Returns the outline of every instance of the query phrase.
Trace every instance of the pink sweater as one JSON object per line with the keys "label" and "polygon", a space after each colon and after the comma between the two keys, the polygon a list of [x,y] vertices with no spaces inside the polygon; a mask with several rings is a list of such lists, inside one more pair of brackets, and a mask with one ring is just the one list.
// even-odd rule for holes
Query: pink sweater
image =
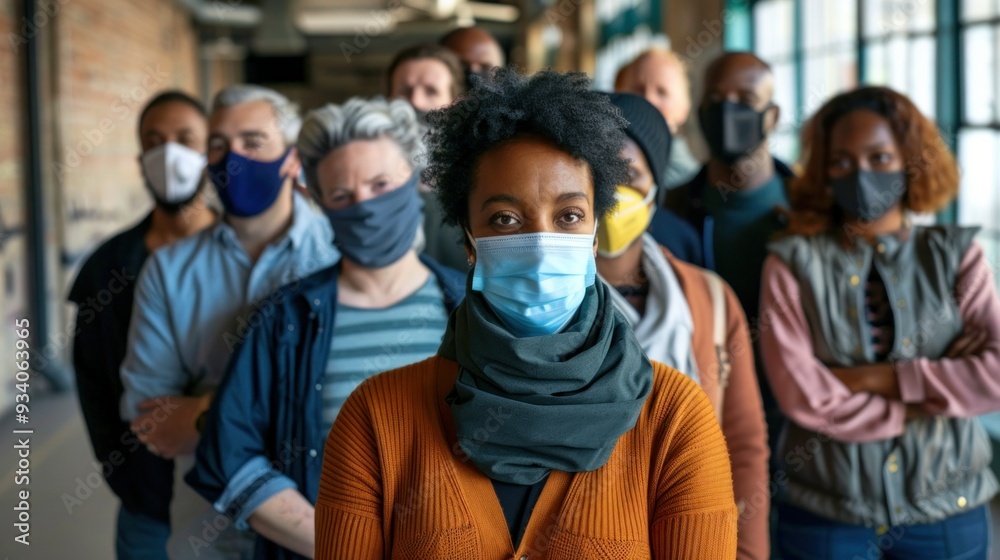
{"label": "pink sweater", "polygon": [[795,423],[807,429],[831,434],[837,441],[864,442],[890,438],[903,434],[907,404],[918,404],[926,413],[954,417],[971,417],[996,410],[1000,401],[1000,304],[993,276],[980,245],[973,242],[960,264],[955,292],[959,312],[966,329],[986,329],[990,340],[978,354],[962,358],[932,360],[925,358],[895,362],[902,400],[894,400],[868,393],[851,393],[814,354],[809,327],[800,302],[800,287],[791,270],[777,257],[771,254],[765,262],[762,275],[760,339],[765,367],[774,394],[784,414]]}

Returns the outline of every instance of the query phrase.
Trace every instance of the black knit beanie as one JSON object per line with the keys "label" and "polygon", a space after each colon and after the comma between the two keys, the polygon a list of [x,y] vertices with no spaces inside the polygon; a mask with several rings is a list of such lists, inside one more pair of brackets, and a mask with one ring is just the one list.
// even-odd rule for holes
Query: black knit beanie
{"label": "black knit beanie", "polygon": [[672,142],[672,135],[662,114],[650,103],[643,97],[628,93],[610,93],[609,97],[611,102],[621,110],[622,117],[629,122],[626,133],[639,147],[642,151],[652,172],[655,183],[661,190],[665,188],[665,179]]}

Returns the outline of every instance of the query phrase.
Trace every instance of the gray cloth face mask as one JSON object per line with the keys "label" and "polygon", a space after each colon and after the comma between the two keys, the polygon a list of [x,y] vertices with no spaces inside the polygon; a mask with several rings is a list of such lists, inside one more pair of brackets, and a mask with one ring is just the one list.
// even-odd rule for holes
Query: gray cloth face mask
{"label": "gray cloth face mask", "polygon": [[334,242],[345,257],[362,266],[369,268],[382,268],[396,262],[412,247],[423,216],[423,202],[419,195],[417,187],[420,174],[414,173],[403,185],[392,191],[339,210],[324,209],[334,232]]}
{"label": "gray cloth face mask", "polygon": [[882,172],[860,171],[830,181],[836,203],[848,219],[856,219],[875,220],[885,215],[888,211],[899,203],[906,191],[906,179],[905,174],[903,170],[894,172]]}

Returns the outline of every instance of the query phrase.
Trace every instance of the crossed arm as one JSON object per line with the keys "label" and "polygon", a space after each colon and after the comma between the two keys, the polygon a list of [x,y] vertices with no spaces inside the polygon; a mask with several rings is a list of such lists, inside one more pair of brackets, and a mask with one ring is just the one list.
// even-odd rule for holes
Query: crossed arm
{"label": "crossed arm", "polygon": [[936,360],[921,358],[887,364],[875,364],[846,368],[829,368],[815,358],[808,324],[801,306],[798,282],[786,265],[772,255],[765,264],[760,308],[770,315],[768,327],[761,332],[761,346],[768,376],[780,405],[787,416],[805,428],[826,433],[841,441],[872,441],[901,435],[907,418],[926,415],[972,416],[1000,409],[1000,377],[994,374],[1000,367],[1000,304],[992,276],[980,246],[973,244],[961,262],[955,296],[966,331],[951,344],[944,357]]}

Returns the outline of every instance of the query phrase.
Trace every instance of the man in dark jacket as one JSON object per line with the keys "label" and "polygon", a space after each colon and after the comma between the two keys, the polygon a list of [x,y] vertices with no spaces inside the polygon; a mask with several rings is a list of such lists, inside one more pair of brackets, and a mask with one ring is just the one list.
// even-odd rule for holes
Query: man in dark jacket
{"label": "man in dark jacket", "polygon": [[[698,111],[699,122],[711,153],[711,159],[690,182],[669,192],[666,205],[685,219],[698,231],[703,250],[704,266],[717,272],[732,286],[743,307],[753,333],[757,327],[761,271],[767,252],[766,244],[785,224],[779,209],[788,207],[788,186],[792,173],[789,167],[769,154],[767,138],[779,122],[780,110],[773,102],[773,76],[769,65],[753,54],[741,52],[725,53],[709,65],[705,75],[704,91]],[[758,360],[758,374],[772,448],[777,438],[781,416]]]}
{"label": "man in dark jacket", "polygon": [[149,101],[139,117],[139,134],[142,150],[139,162],[147,187],[156,204],[151,212],[136,225],[105,242],[83,264],[68,297],[78,308],[73,356],[79,399],[95,455],[110,488],[121,500],[117,525],[116,551],[118,559],[166,559],[166,543],[170,533],[169,512],[173,481],[173,461],[154,456],[134,436],[118,411],[123,389],[119,368],[124,357],[135,288],[140,269],[153,250],[194,233],[216,222],[216,214],[206,206],[202,193],[208,120],[203,105],[187,94],[168,90]]}

